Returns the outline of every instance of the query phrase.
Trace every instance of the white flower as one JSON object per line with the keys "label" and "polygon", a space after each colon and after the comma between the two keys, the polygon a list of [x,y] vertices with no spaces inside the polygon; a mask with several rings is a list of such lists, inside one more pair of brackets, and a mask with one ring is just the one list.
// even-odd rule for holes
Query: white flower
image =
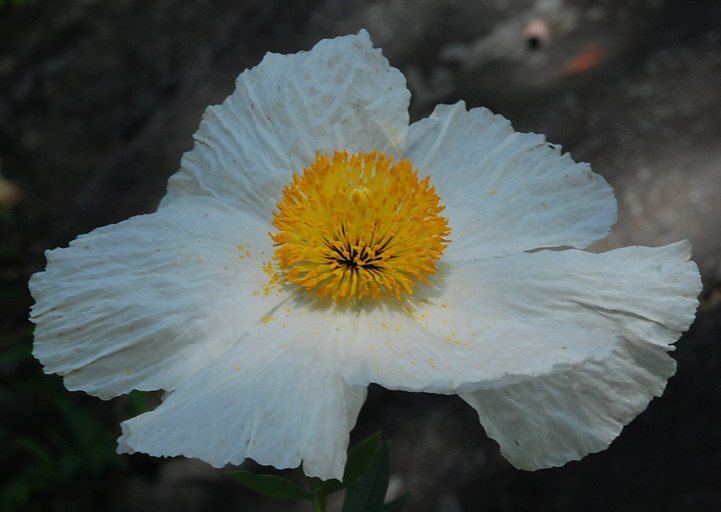
{"label": "white flower", "polygon": [[371,382],[392,389],[459,395],[478,411],[481,423],[513,465],[526,470],[559,465],[605,448],[665,385],[676,366],[667,353],[694,317],[701,282],[686,241],[658,248],[633,247],[597,254],[577,250],[606,235],[616,218],[615,198],[605,181],[536,134],[515,133],[507,120],[482,108],[467,110],[463,103],[438,106],[430,117],[408,126],[409,96],[402,73],[391,67],[364,33],[320,42],[311,51],[290,55],[268,54],[258,66],[239,75],[236,91],[221,105],[207,108],[192,151],[186,153],[157,212],[96,230],[47,255],[47,270],[32,277],[35,354],[49,372],[64,375],[66,387],[108,398],[137,389],[170,391],[159,408],[123,423],[118,451],[196,457],[218,466],[250,459],[283,469],[303,464],[306,474],[326,479],[342,475],[349,435]]}

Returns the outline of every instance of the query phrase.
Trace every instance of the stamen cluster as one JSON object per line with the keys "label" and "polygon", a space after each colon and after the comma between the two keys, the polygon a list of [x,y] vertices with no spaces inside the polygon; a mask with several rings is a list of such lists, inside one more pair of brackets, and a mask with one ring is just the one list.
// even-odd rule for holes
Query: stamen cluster
{"label": "stamen cluster", "polygon": [[411,294],[417,281],[427,283],[426,277],[438,271],[435,263],[444,251],[450,231],[447,219],[440,215],[444,208],[428,176],[420,180],[410,161],[404,159],[392,165],[392,158],[379,152],[353,154],[338,150],[332,157],[318,151],[315,161],[300,174],[294,174],[291,183],[285,187],[272,224],[280,231],[270,234],[277,247],[274,258],[278,263],[284,278],[317,296],[330,298],[337,301]]}

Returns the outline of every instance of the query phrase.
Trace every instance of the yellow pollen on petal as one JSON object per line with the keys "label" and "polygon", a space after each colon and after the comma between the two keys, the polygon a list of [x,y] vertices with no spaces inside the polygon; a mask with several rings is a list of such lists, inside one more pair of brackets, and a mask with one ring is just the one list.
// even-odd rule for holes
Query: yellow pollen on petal
{"label": "yellow pollen on petal", "polygon": [[270,234],[276,246],[274,258],[280,270],[278,276],[316,296],[336,300],[355,300],[388,296],[400,297],[411,294],[418,281],[427,283],[426,277],[437,271],[436,263],[447,245],[450,232],[447,219],[440,215],[444,208],[428,176],[420,180],[409,159],[393,163],[392,158],[379,152],[357,153],[338,151],[331,156],[318,152],[313,163],[300,174],[295,173],[291,182],[285,187],[282,199],[277,205],[273,223],[278,232]]}

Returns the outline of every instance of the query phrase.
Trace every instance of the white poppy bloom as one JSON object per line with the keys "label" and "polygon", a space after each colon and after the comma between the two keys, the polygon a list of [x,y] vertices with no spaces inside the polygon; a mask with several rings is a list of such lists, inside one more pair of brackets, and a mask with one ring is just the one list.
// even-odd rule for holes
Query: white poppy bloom
{"label": "white poppy bloom", "polygon": [[270,54],[237,79],[235,92],[220,105],[207,108],[191,151],[186,153],[157,212],[97,229],[47,254],[47,270],[34,275],[29,285],[36,301],[31,317],[36,324],[34,353],[48,372],[63,375],[67,387],[107,399],[134,390],[168,390],[167,398],[154,410],[123,422],[118,452],[195,457],[218,467],[250,458],[281,469],[302,465],[307,475],[328,479],[342,476],[349,437],[371,382],[390,389],[459,395],[477,411],[482,425],[514,465],[525,470],[557,466],[603,449],[661,392],[676,366],[667,353],[694,318],[701,281],[686,241],[662,247],[629,247],[600,254],[579,251],[608,233],[617,216],[614,195],[605,180],[536,134],[515,133],[507,120],[483,108],[467,109],[463,103],[438,106],[430,117],[409,125],[406,82],[362,31],[356,35],[321,41],[312,50],[291,55]]}

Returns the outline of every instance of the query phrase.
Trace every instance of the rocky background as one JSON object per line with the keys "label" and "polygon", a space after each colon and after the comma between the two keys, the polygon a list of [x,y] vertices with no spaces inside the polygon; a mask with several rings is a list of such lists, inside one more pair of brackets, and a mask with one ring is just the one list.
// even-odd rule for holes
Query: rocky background
{"label": "rocky background", "polygon": [[484,433],[471,409],[455,398],[372,389],[352,438],[358,439],[380,428],[394,443],[392,492],[413,491],[412,512],[721,510],[721,76],[721,3],[711,0],[380,0],[18,0],[0,2],[0,408],[0,510],[212,511],[279,510],[278,504],[248,493],[217,470],[196,461],[113,455],[119,421],[152,406],[157,396],[135,394],[108,402],[65,391],[57,377],[44,375],[30,355],[31,328],[26,319],[31,299],[26,289],[27,277],[44,266],[42,253],[100,225],[154,210],[183,152],[189,149],[203,109],[230,94],[237,73],[257,63],[266,51],[286,53],[308,48],[321,38],[350,33],[364,27],[392,63],[406,74],[412,94],[411,120],[427,115],[437,103],[465,100],[470,106],[484,105],[510,118],[518,130],[541,132],[602,174],[616,190],[621,214],[612,236],[593,247],[599,251],[623,245],[658,245],[689,237],[706,285],[697,321],[677,345],[678,372],[665,391],[606,451],[560,468],[530,473],[512,469]]}

